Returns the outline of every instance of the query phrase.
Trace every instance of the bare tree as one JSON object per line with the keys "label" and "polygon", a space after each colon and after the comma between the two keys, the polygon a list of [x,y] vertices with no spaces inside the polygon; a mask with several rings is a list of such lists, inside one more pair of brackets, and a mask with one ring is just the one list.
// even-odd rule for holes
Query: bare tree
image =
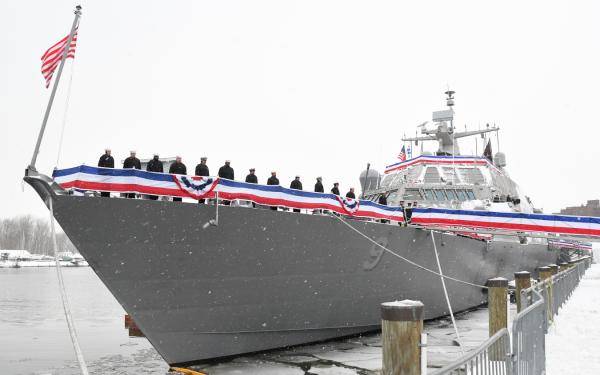
{"label": "bare tree", "polygon": [[[0,219],[0,249],[19,249],[28,250],[33,253],[51,255],[53,251],[53,246],[50,225],[47,219],[40,218],[29,215],[24,215],[6,219]],[[77,252],[76,249],[63,231],[57,231],[57,241],[58,251],[66,251]]]}

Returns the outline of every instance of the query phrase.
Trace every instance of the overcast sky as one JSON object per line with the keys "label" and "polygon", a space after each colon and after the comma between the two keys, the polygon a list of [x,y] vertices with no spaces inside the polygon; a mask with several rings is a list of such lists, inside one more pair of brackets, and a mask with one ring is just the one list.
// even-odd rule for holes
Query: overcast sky
{"label": "overcast sky", "polygon": [[[67,64],[38,160],[38,170],[49,173],[55,165],[71,72],[72,87],[59,168],[85,164],[95,165],[105,146],[111,147],[117,163],[135,148],[139,157],[180,155],[191,171],[204,154],[213,173],[229,158],[239,180],[254,166],[262,184],[274,169],[285,186],[295,174],[301,174],[305,187],[312,188],[316,176],[322,175],[327,189],[334,180],[341,182],[341,191],[358,185],[358,175],[369,161],[378,171],[394,160],[402,145],[402,134],[414,134],[416,125],[431,118],[431,111],[444,109],[443,93],[448,85],[456,92],[456,120],[459,130],[495,123],[501,128],[499,149],[507,154],[507,170],[537,207],[551,213],[562,207],[600,198],[599,138],[600,68],[600,4],[596,1],[336,1],[243,1],[136,2],[112,1],[84,2],[76,60]],[[40,57],[49,46],[68,33],[76,3],[69,1],[5,1],[0,2],[0,148],[3,159],[0,189],[0,218],[21,214],[47,215],[44,205],[29,186],[22,188],[21,177],[29,162],[50,91],[46,89],[40,71]],[[462,140],[463,154],[474,151],[474,139]]]}

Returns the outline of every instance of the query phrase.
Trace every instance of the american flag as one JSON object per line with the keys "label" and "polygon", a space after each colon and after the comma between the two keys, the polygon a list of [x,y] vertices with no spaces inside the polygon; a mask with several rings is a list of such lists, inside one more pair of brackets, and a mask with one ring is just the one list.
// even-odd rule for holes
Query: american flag
{"label": "american flag", "polygon": [[401,161],[405,161],[406,159],[406,154],[405,147],[404,144],[399,154],[398,155],[398,159]]}
{"label": "american flag", "polygon": [[[58,42],[48,49],[41,58],[42,64],[41,71],[46,81],[46,88],[48,88],[50,84],[53,74],[58,65],[60,64],[69,36],[67,35]],[[76,47],[77,37],[77,29],[76,29],[72,38],[68,52],[67,58],[74,58],[75,51]]]}

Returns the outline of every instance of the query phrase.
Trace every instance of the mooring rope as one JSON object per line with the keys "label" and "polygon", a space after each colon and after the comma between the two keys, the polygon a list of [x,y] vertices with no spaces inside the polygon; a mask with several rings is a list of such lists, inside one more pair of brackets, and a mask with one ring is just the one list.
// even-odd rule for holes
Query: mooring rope
{"label": "mooring rope", "polygon": [[445,279],[471,286],[479,288],[488,289],[486,286],[476,284],[449,276],[447,276],[428,268],[400,255],[392,250],[382,245],[351,225],[338,215],[329,214],[336,218],[341,221],[341,222],[361,236],[368,240],[370,242],[376,245],[392,255],[420,269],[438,276]]}
{"label": "mooring rope", "polygon": [[48,200],[49,205],[51,229],[54,251],[55,263],[61,296],[64,313],[71,339],[82,375],[89,375],[88,369],[79,344],[73,320],[71,313],[70,306],[66,292],[59,259],[58,254],[58,249],[54,222],[53,205],[53,200],[50,196]]}
{"label": "mooring rope", "polygon": [[464,349],[461,340],[453,312],[446,286],[440,262],[436,244],[435,242],[433,230],[430,231],[431,236],[437,264],[444,293],[445,297],[448,307],[451,319],[455,332],[456,336],[456,340],[463,356],[465,355]]}

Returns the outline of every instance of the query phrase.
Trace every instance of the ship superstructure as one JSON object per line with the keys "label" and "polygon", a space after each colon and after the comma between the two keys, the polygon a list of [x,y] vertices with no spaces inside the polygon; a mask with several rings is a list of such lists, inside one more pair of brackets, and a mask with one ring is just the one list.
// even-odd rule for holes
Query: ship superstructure
{"label": "ship superstructure", "polygon": [[415,142],[415,147],[420,142],[437,141],[439,146],[435,154],[425,151],[419,156],[386,166],[385,174],[378,185],[366,187],[364,194],[365,199],[377,201],[381,195],[386,195],[388,205],[411,207],[417,206],[426,207],[442,207],[486,210],[488,209],[529,213],[534,212],[530,200],[522,192],[506,171],[506,155],[498,151],[492,158],[491,154],[486,156],[470,155],[461,154],[457,139],[500,131],[498,127],[488,125],[485,129],[459,132],[454,127],[454,91],[446,91],[448,110],[433,112],[432,121],[433,125],[429,127],[427,122],[420,125],[421,136],[403,138],[403,142]]}

